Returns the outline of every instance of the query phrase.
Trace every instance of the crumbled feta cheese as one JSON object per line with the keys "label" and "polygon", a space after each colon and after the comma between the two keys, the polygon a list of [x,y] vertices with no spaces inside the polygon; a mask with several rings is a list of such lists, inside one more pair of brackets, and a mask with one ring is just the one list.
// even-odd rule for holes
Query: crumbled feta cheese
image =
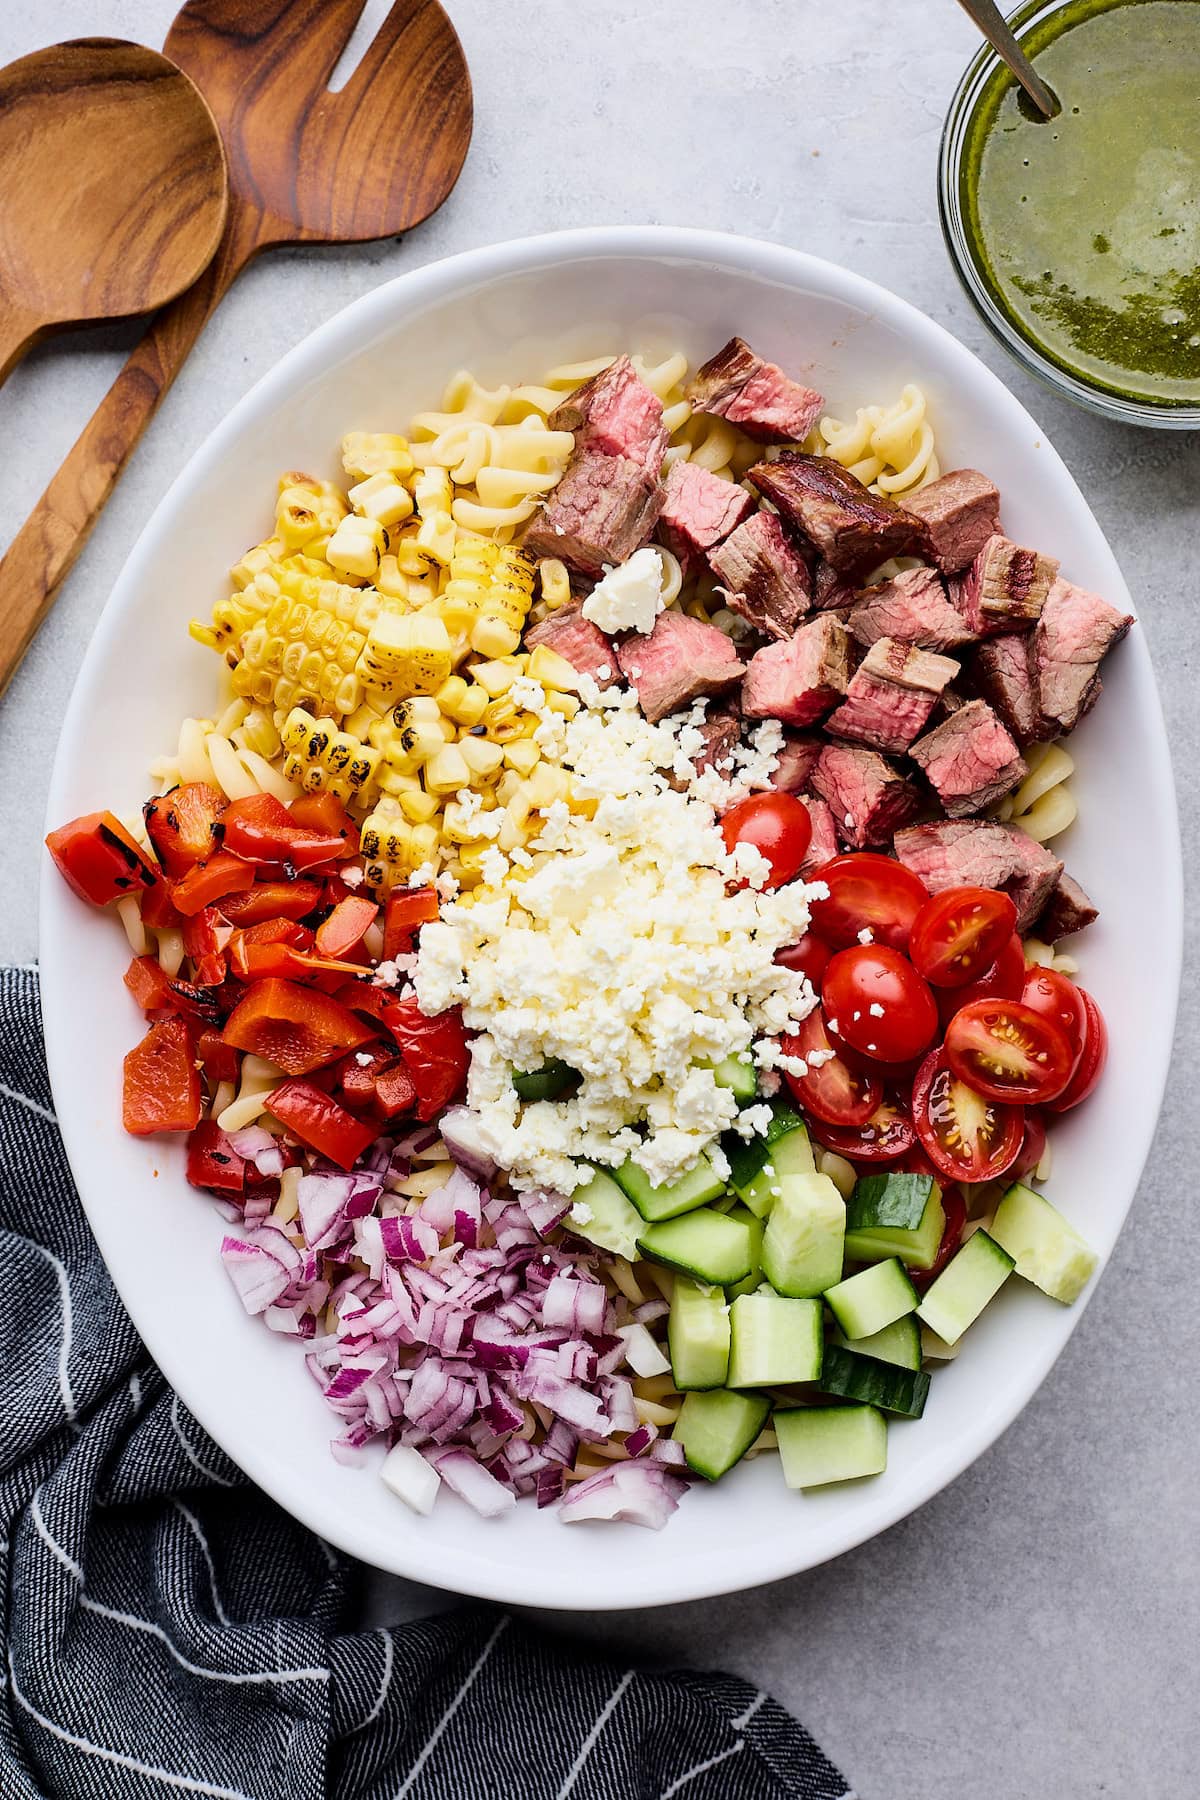
{"label": "crumbled feta cheese", "polygon": [[659,551],[651,545],[637,551],[623,564],[617,567],[605,566],[605,574],[582,604],[581,613],[608,635],[632,629],[644,635],[652,632],[658,612],[663,608],[663,567]]}
{"label": "crumbled feta cheese", "polygon": [[881,1018],[885,1016],[885,1008],[878,1002],[872,1002],[869,1007],[870,1016],[877,1018]]}
{"label": "crumbled feta cheese", "polygon": [[865,926],[858,932],[858,941],[861,945],[866,946],[874,943],[874,935],[872,930],[869,926]]}
{"label": "crumbled feta cheese", "polygon": [[346,864],[339,870],[339,877],[343,884],[352,890],[357,889],[363,882],[365,878],[364,870],[359,866],[352,864]]}
{"label": "crumbled feta cheese", "polygon": [[367,1067],[371,1065],[374,1059],[370,1053],[359,1051],[355,1053],[355,1061],[359,1067]]}
{"label": "crumbled feta cheese", "polygon": [[407,886],[411,889],[427,886],[433,883],[436,873],[436,867],[431,863],[424,863],[414,870],[409,877]]}
{"label": "crumbled feta cheese", "polygon": [[570,1222],[578,1226],[585,1226],[592,1222],[594,1215],[593,1210],[585,1201],[576,1201],[571,1207],[569,1215]]}

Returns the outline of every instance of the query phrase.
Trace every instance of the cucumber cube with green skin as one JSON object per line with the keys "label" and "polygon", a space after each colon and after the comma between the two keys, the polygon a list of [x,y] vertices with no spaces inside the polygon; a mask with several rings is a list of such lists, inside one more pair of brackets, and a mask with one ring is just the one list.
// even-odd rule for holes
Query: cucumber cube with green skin
{"label": "cucumber cube with green skin", "polygon": [[613,1172],[613,1178],[632,1202],[644,1220],[652,1223],[680,1216],[721,1196],[725,1191],[724,1181],[716,1174],[708,1157],[702,1154],[695,1165],[675,1182],[660,1186],[653,1185],[643,1170],[631,1159]]}
{"label": "cucumber cube with green skin", "polygon": [[909,1313],[884,1328],[864,1337],[851,1340],[840,1330],[836,1332],[833,1341],[839,1346],[857,1354],[864,1355],[913,1371],[920,1370],[923,1359],[923,1331],[914,1313]]}
{"label": "cucumber cube with green skin", "polygon": [[806,1127],[801,1117],[782,1101],[773,1102],[771,1122],[765,1133],[743,1142],[735,1133],[726,1133],[721,1142],[730,1165],[730,1183],[748,1208],[762,1219],[771,1211],[776,1197],[772,1190],[778,1186],[782,1175],[815,1172],[815,1162]]}
{"label": "cucumber cube with green skin", "polygon": [[638,1260],[638,1236],[645,1228],[642,1219],[613,1179],[600,1170],[589,1171],[589,1178],[571,1194],[572,1206],[565,1223],[572,1233],[629,1261]]}
{"label": "cucumber cube with green skin", "polygon": [[579,1073],[559,1058],[551,1058],[537,1070],[523,1071],[514,1071],[512,1079],[514,1088],[521,1099],[527,1102],[534,1102],[557,1099],[579,1080]]}
{"label": "cucumber cube with green skin", "polygon": [[903,1416],[918,1418],[922,1415],[930,1387],[930,1375],[920,1370],[911,1370],[831,1343],[826,1345],[820,1380],[821,1390],[831,1395],[871,1404]]}
{"label": "cucumber cube with green skin", "polygon": [[817,1379],[822,1369],[823,1331],[820,1301],[809,1299],[790,1299],[762,1290],[736,1298],[730,1307],[731,1337],[728,1385],[738,1388],[788,1385]]}
{"label": "cucumber cube with green skin", "polygon": [[689,1392],[684,1399],[673,1433],[674,1439],[682,1444],[688,1467],[711,1482],[723,1475],[746,1454],[765,1426],[771,1410],[769,1398],[722,1388],[707,1392]]}
{"label": "cucumber cube with green skin", "polygon": [[857,1183],[847,1207],[845,1255],[848,1261],[871,1263],[897,1256],[904,1265],[922,1270],[934,1267],[946,1222],[939,1188],[930,1176],[894,1175],[862,1177]]}
{"label": "cucumber cube with green skin", "polygon": [[773,1418],[785,1481],[789,1487],[800,1489],[884,1473],[887,1456],[887,1424],[882,1414],[872,1405],[850,1405],[846,1406],[777,1410]]}
{"label": "cucumber cube with green skin", "polygon": [[751,1243],[751,1269],[746,1277],[726,1289],[727,1298],[732,1300],[742,1293],[752,1292],[762,1283],[761,1251],[764,1232],[764,1222],[738,1202],[731,1207],[727,1215],[744,1223],[749,1231]]}
{"label": "cucumber cube with green skin", "polygon": [[898,1259],[892,1258],[867,1267],[827,1290],[824,1297],[838,1322],[850,1339],[860,1339],[881,1331],[907,1314],[915,1313],[918,1302],[917,1293]]}
{"label": "cucumber cube with green skin", "polygon": [[730,1309],[721,1288],[705,1288],[680,1276],[674,1286],[668,1321],[668,1346],[675,1386],[680,1391],[722,1388],[727,1380],[731,1338]]}
{"label": "cucumber cube with green skin", "polygon": [[645,1256],[709,1286],[722,1286],[739,1282],[751,1272],[751,1238],[749,1228],[738,1219],[728,1217],[709,1207],[702,1207],[677,1218],[650,1225],[639,1222],[638,1248]]}
{"label": "cucumber cube with green skin", "polygon": [[917,1310],[919,1318],[949,1344],[953,1345],[1003,1285],[1014,1266],[1014,1259],[985,1231],[977,1230],[963,1245],[928,1289]]}
{"label": "cucumber cube with green skin", "polygon": [[839,1281],[843,1272],[846,1207],[841,1195],[829,1176],[815,1173],[782,1175],[776,1183],[781,1190],[767,1221],[762,1244],[762,1269],[769,1282],[781,1294],[795,1298],[817,1296]]}
{"label": "cucumber cube with green skin", "polygon": [[1015,1260],[1015,1273],[1065,1305],[1074,1302],[1096,1268],[1097,1256],[1083,1237],[1044,1196],[1020,1183],[1012,1185],[999,1204],[990,1229],[991,1238]]}
{"label": "cucumber cube with green skin", "polygon": [[713,1076],[717,1084],[731,1090],[741,1105],[756,1099],[758,1089],[757,1070],[748,1053],[726,1057],[713,1068]]}

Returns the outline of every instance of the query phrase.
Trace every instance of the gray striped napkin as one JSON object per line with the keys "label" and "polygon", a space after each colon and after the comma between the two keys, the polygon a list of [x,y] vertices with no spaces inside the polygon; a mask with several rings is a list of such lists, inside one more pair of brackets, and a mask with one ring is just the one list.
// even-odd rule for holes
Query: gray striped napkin
{"label": "gray striped napkin", "polygon": [[531,1633],[513,1616],[474,1606],[401,1628],[358,1633],[342,1629],[362,1570],[314,1537],[256,1491],[187,1413],[146,1356],[113,1288],[79,1206],[57,1132],[42,1049],[36,973],[0,970],[0,1344],[5,1385],[0,1407],[0,1624],[7,1651],[7,1680],[0,1702],[0,1795],[5,1800],[133,1800],[189,1794],[230,1800],[632,1800],[851,1800],[844,1781],[801,1727],[772,1699],[727,1675],[621,1669],[565,1641]]}

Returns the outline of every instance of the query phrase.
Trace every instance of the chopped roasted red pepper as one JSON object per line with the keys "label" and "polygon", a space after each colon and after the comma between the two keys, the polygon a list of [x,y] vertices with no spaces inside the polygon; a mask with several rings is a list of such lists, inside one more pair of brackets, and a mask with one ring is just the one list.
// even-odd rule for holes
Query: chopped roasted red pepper
{"label": "chopped roasted red pepper", "polygon": [[422,1014],[415,999],[398,1000],[388,995],[379,1015],[395,1039],[416,1088],[418,1118],[429,1120],[459,1095],[465,1084],[469,1063],[468,1043],[459,1009],[453,1009],[430,1018]]}
{"label": "chopped roasted red pepper", "polygon": [[237,1082],[240,1070],[239,1054],[233,1047],[225,1042],[219,1031],[207,1029],[200,1033],[197,1045],[197,1056],[202,1062],[205,1075],[213,1085],[223,1082]]}
{"label": "chopped roasted red pepper", "polygon": [[379,909],[377,904],[364,896],[350,895],[338,902],[328,917],[316,929],[316,949],[324,956],[337,959],[344,958],[359,945],[377,916]]}
{"label": "chopped roasted red pepper", "polygon": [[279,918],[302,919],[316,907],[321,896],[321,884],[314,880],[298,879],[292,882],[260,880],[249,890],[228,896],[221,901],[219,911],[231,923],[244,927]]}
{"label": "chopped roasted red pepper", "polygon": [[378,1126],[358,1120],[329,1095],[310,1082],[294,1079],[284,1083],[267,1098],[266,1107],[296,1138],[348,1171],[378,1135]]}
{"label": "chopped roasted red pepper", "polygon": [[197,863],[206,859],[221,847],[220,817],[228,803],[216,789],[204,782],[188,782],[180,785],[167,794],[148,801],[143,809],[147,832],[164,867],[172,877],[180,878]]}
{"label": "chopped roasted red pepper", "polygon": [[394,1044],[373,1044],[351,1053],[336,1067],[336,1084],[346,1101],[354,1108],[372,1105],[375,1099],[375,1081],[378,1074],[398,1061]]}
{"label": "chopped roasted red pepper", "polygon": [[375,1037],[375,1031],[331,997],[282,979],[263,979],[251,987],[227,1020],[224,1033],[226,1043],[261,1056],[292,1074],[304,1074],[332,1061]]}
{"label": "chopped roasted red pepper", "polygon": [[135,1135],[147,1135],[158,1132],[191,1131],[199,1121],[201,1106],[200,1080],[195,1064],[193,1033],[184,1019],[173,1017],[152,1024],[144,1039],[124,1058],[123,1122],[127,1131]]}
{"label": "chopped roasted red pepper", "polygon": [[414,1079],[402,1061],[396,1061],[379,1073],[375,1081],[375,1091],[377,1103],[381,1111],[390,1118],[411,1110],[417,1101],[417,1089]]}
{"label": "chopped roasted red pepper", "polygon": [[415,933],[420,925],[438,919],[439,904],[436,892],[431,886],[413,890],[400,890],[389,894],[386,904],[384,934],[384,959],[391,960],[400,955],[411,952]]}
{"label": "chopped roasted red pepper", "polygon": [[145,890],[141,897],[141,915],[143,923],[148,927],[156,930],[169,929],[181,929],[184,921],[172,900],[170,882],[164,879],[158,879],[153,886]]}
{"label": "chopped roasted red pepper", "polygon": [[45,841],[54,862],[72,890],[83,899],[102,907],[133,893],[154,887],[159,875],[118,819],[111,812],[98,812],[78,818],[50,833]]}
{"label": "chopped roasted red pepper", "polygon": [[307,869],[339,859],[347,854],[347,841],[342,835],[299,825],[288,808],[271,794],[257,794],[232,802],[223,816],[225,848],[251,863],[272,865],[297,870]]}
{"label": "chopped roasted red pepper", "polygon": [[359,830],[341,801],[327,791],[303,795],[291,804],[289,809],[296,824],[310,831],[324,832],[343,839],[343,855],[355,854],[359,846]]}
{"label": "chopped roasted red pepper", "polygon": [[218,929],[223,925],[220,916],[214,907],[204,907],[197,913],[185,919],[182,933],[185,952],[194,964],[198,984],[208,986],[219,985],[224,978],[226,971],[225,959],[219,947]]}
{"label": "chopped roasted red pepper", "polygon": [[155,957],[145,956],[133,959],[124,977],[125,983],[138,1004],[147,1015],[153,1017],[180,1015],[200,1021],[217,1022],[221,1015],[220,1001],[214,989],[167,977]]}
{"label": "chopped roasted red pepper", "polygon": [[228,852],[218,850],[205,861],[196,863],[182,878],[174,883],[171,890],[173,902],[180,913],[190,916],[219,901],[228,894],[249,889],[254,884],[255,872],[251,864]]}
{"label": "chopped roasted red pepper", "polygon": [[234,1149],[227,1135],[213,1119],[202,1119],[192,1132],[188,1140],[187,1179],[191,1185],[220,1192],[243,1193],[245,1186],[246,1162]]}

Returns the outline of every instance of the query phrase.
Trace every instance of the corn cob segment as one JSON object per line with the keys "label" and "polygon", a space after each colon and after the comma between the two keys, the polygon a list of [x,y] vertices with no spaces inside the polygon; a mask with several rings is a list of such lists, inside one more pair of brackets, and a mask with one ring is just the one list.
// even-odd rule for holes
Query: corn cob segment
{"label": "corn cob segment", "polygon": [[381,758],[381,752],[345,731],[336,729],[329,720],[319,720],[298,706],[290,712],[283,726],[282,743],[287,754],[284,766],[285,778],[298,784],[306,792],[328,791],[344,802],[352,800],[366,801],[371,795]]}

